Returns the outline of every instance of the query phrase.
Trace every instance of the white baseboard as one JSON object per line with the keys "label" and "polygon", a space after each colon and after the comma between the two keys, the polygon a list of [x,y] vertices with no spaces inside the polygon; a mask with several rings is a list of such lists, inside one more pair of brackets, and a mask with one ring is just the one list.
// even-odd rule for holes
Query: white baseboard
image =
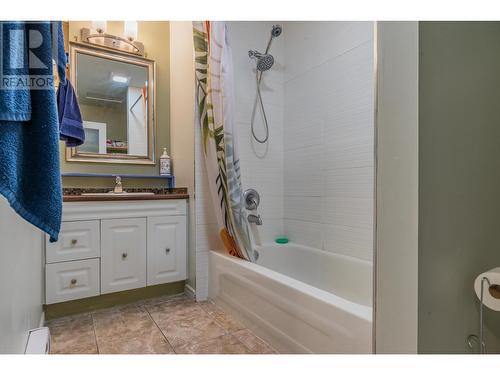
{"label": "white baseboard", "polygon": [[194,299],[195,299],[196,295],[196,293],[195,289],[191,286],[187,284],[185,284],[185,293],[189,298]]}

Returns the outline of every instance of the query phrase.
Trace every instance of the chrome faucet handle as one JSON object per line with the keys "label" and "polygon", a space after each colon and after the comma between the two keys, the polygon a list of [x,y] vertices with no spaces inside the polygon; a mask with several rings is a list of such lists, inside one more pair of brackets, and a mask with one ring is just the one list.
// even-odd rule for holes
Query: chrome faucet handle
{"label": "chrome faucet handle", "polygon": [[256,210],[260,203],[260,197],[258,193],[255,189],[246,189],[243,195],[246,209],[249,210]]}

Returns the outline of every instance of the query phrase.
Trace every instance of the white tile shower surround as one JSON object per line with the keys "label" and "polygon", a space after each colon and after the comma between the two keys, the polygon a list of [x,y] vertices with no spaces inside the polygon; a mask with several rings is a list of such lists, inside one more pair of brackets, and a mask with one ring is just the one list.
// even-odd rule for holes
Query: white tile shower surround
{"label": "white tile shower surround", "polygon": [[[236,117],[243,189],[255,187],[262,196],[259,211],[265,223],[257,229],[262,242],[269,242],[285,234],[294,242],[345,255],[371,260],[373,251],[374,123],[373,22],[283,22],[283,35],[273,41],[271,52],[276,59],[273,68],[264,75],[262,94],[270,127],[269,144],[261,145],[251,139],[250,118],[255,92],[255,62],[248,58],[248,49],[264,51],[273,22],[228,22],[234,64]],[[198,128],[196,134],[196,197],[197,299],[202,300],[206,298],[208,287],[208,250],[221,248],[208,187]],[[257,116],[256,133],[263,136],[262,119]]]}
{"label": "white tile shower surround", "polygon": [[373,250],[374,163],[374,83],[373,60],[373,22],[321,22],[313,23],[293,22],[286,24],[285,53],[286,67],[285,71],[284,154],[284,234],[295,242],[325,250],[368,260],[372,260]]}

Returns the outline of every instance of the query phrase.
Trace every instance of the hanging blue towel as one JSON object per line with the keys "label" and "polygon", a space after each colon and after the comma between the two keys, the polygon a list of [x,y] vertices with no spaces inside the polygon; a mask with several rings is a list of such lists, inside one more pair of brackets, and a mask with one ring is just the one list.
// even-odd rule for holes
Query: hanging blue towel
{"label": "hanging blue towel", "polygon": [[57,65],[59,79],[61,83],[66,83],[66,75],[67,57],[66,52],[64,48],[64,34],[62,26],[62,22],[58,21],[52,21],[51,25],[52,29],[52,35],[57,38],[57,49],[52,51],[52,55],[53,61],[55,61]]}
{"label": "hanging blue towel", "polygon": [[[56,59],[61,81],[65,81],[65,62],[58,61],[63,55],[54,47],[64,45],[61,22],[24,22],[24,27],[27,32],[26,38],[36,38],[30,44],[26,43],[25,48],[31,47],[29,63],[29,77],[23,76],[23,70],[19,69],[19,77],[25,79],[30,84],[31,118],[27,121],[0,121],[0,194],[6,197],[12,207],[19,215],[45,232],[49,234],[52,242],[56,241],[60,230],[62,207],[62,196],[59,160],[59,130],[55,91],[51,80],[52,74],[52,59]],[[6,97],[13,94],[5,90],[0,90],[0,103]]]}
{"label": "hanging blue towel", "polygon": [[24,63],[29,58],[26,44],[28,41],[26,36],[28,31],[24,22],[0,22],[0,43],[3,62],[2,71],[2,78],[8,87],[2,87],[2,91],[0,94],[0,121],[28,121],[31,117],[31,97],[29,87],[23,86],[19,86],[19,77],[29,75],[28,65]]}
{"label": "hanging blue towel", "polygon": [[60,82],[57,93],[57,99],[59,119],[60,140],[66,141],[66,147],[76,147],[82,145],[85,140],[85,134],[83,126],[82,118],[78,102],[73,88],[70,81],[66,79],[66,84]]}

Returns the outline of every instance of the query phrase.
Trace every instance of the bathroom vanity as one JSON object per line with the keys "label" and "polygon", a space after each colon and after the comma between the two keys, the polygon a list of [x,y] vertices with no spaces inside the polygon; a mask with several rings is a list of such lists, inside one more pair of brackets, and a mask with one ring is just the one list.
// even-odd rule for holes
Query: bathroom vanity
{"label": "bathroom vanity", "polygon": [[153,194],[141,196],[87,196],[80,194],[64,195],[63,219],[59,240],[55,243],[50,243],[48,236],[45,240],[46,258],[46,304],[51,304],[155,285],[185,280],[187,276],[187,193],[183,193],[181,189],[175,189],[181,192],[165,194]]}

